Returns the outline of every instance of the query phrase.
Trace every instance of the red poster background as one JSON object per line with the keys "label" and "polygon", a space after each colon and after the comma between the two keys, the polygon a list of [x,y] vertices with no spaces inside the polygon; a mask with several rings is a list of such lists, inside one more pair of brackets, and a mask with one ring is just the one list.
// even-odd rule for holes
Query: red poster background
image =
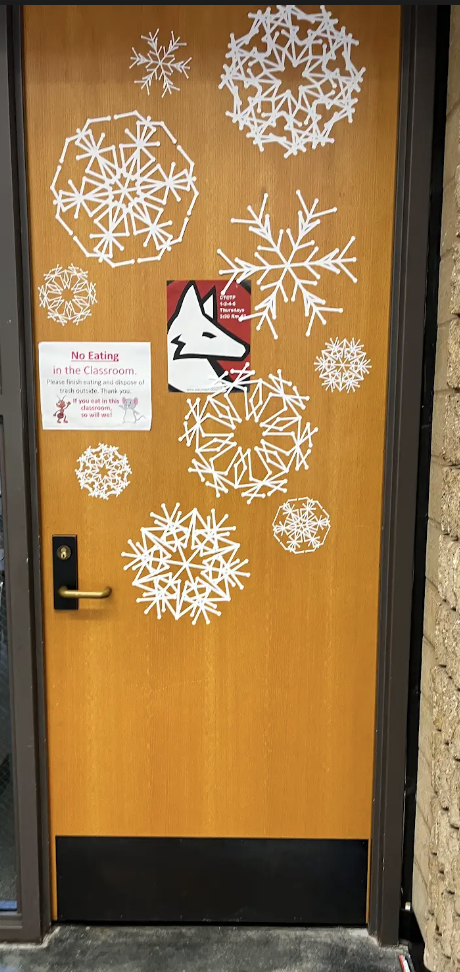
{"label": "red poster background", "polygon": [[[205,297],[214,287],[216,291],[218,323],[228,331],[245,342],[250,346],[251,334],[251,320],[238,321],[238,317],[243,314],[249,315],[251,311],[251,293],[242,285],[234,282],[227,288],[226,295],[222,294],[228,282],[224,280],[193,280],[201,298]],[[184,290],[191,280],[177,280],[167,282],[167,321],[169,322],[175,311]],[[245,359],[240,361],[217,359],[223,370],[238,372],[228,376],[232,382],[247,363],[250,367],[250,351]],[[235,297],[235,304],[227,299]],[[250,288],[250,282],[245,285]]]}

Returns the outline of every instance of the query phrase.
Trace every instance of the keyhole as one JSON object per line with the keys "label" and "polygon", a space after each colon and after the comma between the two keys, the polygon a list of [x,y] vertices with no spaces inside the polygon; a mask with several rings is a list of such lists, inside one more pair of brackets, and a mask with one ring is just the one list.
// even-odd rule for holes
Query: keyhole
{"label": "keyhole", "polygon": [[71,552],[70,548],[66,545],[63,545],[58,548],[57,553],[58,558],[62,560],[67,560],[71,556]]}

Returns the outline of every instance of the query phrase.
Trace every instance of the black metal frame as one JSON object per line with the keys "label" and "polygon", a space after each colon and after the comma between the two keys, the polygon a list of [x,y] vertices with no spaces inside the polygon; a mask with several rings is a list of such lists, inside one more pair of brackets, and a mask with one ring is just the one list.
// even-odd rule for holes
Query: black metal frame
{"label": "black metal frame", "polygon": [[[403,27],[401,96],[395,232],[383,524],[374,797],[369,926],[383,944],[394,944],[398,941],[404,804],[405,754],[415,521],[425,307],[425,288],[430,190],[430,172],[436,42],[436,6],[403,5]],[[37,940],[49,924],[49,896],[45,713],[40,601],[39,532],[34,393],[34,361],[31,312],[22,92],[20,4],[0,6],[0,331],[0,361],[3,365],[0,414],[4,426],[6,514],[6,551],[10,584],[9,629],[11,638],[12,698],[19,868],[20,910],[16,916],[0,917],[0,939]]]}
{"label": "black metal frame", "polygon": [[402,65],[390,345],[382,548],[374,785],[370,887],[369,928],[382,944],[395,944],[399,939],[406,762],[406,735],[408,704],[418,466],[425,323],[426,288],[436,56],[437,6],[416,6],[403,7]]}
{"label": "black metal frame", "polygon": [[12,743],[17,851],[18,911],[0,915],[0,940],[39,941],[49,921],[47,884],[48,858],[45,734],[42,644],[40,614],[41,604],[38,538],[38,492],[37,488],[34,395],[26,392],[33,389],[33,367],[25,321],[30,322],[30,311],[23,151],[18,80],[20,73],[18,35],[15,31],[12,5],[1,5],[0,10],[0,290],[0,419],[3,428],[2,459],[9,657],[11,688]]}
{"label": "black metal frame", "polygon": [[423,940],[411,906],[413,887],[413,860],[414,856],[420,703],[420,692],[426,574],[426,554],[431,456],[431,440],[436,352],[438,305],[438,272],[440,256],[444,169],[444,142],[445,138],[450,24],[450,6],[439,6],[438,13],[437,51],[432,157],[430,221],[428,237],[428,258],[423,365],[423,379],[420,432],[418,484],[414,556],[414,572],[408,706],[404,832],[402,882],[402,901],[400,937],[411,944],[411,955],[415,968],[417,947]]}

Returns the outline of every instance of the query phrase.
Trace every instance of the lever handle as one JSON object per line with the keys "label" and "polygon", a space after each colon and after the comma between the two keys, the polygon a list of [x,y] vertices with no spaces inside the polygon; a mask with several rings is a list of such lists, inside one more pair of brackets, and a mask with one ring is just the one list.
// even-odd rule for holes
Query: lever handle
{"label": "lever handle", "polygon": [[109,597],[112,592],[112,588],[107,586],[101,591],[88,591],[88,592],[76,590],[70,590],[65,586],[61,586],[58,590],[58,595],[65,599],[79,599],[83,598],[96,599],[104,599]]}

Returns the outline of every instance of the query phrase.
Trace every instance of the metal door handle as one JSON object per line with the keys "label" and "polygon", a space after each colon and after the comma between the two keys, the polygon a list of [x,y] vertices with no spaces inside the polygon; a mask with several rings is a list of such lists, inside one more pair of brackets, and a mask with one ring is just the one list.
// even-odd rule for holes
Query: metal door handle
{"label": "metal door handle", "polygon": [[63,598],[68,599],[79,599],[83,598],[96,599],[104,599],[109,597],[112,592],[112,588],[107,586],[101,591],[89,591],[69,590],[67,587],[63,586],[58,589],[58,595]]}

